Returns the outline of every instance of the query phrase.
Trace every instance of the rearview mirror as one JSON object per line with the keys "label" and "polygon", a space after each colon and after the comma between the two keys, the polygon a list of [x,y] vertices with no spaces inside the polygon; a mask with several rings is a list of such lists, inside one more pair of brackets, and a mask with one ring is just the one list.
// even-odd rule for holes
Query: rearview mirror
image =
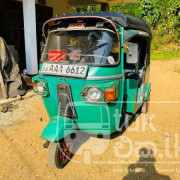
{"label": "rearview mirror", "polygon": [[138,44],[136,43],[132,43],[127,45],[127,49],[126,58],[127,64],[136,64],[138,61]]}

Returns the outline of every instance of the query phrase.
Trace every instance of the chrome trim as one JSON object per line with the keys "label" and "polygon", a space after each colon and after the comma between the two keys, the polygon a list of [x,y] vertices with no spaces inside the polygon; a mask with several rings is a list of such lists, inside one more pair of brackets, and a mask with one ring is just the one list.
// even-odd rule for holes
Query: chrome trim
{"label": "chrome trim", "polygon": [[119,79],[124,77],[124,74],[122,74],[118,75],[106,76],[97,76],[87,77],[86,80],[104,80],[115,79]]}
{"label": "chrome trim", "polygon": [[79,28],[70,29],[64,28],[57,28],[59,29],[49,31],[49,34],[53,32],[60,32],[58,31],[63,32],[66,31],[64,32],[69,31],[84,31],[97,30],[101,30],[111,32],[115,34],[117,34],[115,32],[109,29],[105,28],[90,27],[86,27],[81,29]]}

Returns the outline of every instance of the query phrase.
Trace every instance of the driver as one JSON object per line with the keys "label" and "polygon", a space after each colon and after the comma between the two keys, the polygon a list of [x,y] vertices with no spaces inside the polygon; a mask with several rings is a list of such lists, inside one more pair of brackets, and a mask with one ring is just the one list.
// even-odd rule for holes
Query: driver
{"label": "driver", "polygon": [[90,48],[97,45],[99,40],[102,38],[102,33],[99,31],[92,31],[94,32],[90,32],[88,36],[88,40],[90,44]]}

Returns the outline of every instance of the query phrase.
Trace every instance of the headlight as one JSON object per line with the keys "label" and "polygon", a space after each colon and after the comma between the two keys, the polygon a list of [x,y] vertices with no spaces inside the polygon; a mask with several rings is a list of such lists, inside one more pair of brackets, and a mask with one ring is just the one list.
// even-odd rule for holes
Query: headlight
{"label": "headlight", "polygon": [[37,93],[37,94],[41,95],[45,94],[46,90],[46,88],[45,88],[43,83],[39,81],[36,81],[34,85],[34,89]]}
{"label": "headlight", "polygon": [[97,102],[101,100],[104,96],[104,94],[102,90],[98,88],[94,87],[90,87],[83,89],[81,93],[82,98],[86,100],[86,101],[93,102]]}

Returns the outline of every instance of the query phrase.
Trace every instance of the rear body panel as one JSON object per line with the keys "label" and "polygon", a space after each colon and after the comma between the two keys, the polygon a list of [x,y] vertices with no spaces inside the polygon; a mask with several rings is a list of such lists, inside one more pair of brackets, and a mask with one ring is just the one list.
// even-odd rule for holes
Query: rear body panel
{"label": "rear body panel", "polygon": [[149,92],[150,92],[150,88],[151,84],[149,83],[150,65],[146,68],[145,80],[143,84],[142,83],[140,87],[138,87],[138,80],[134,79],[126,79],[125,81],[125,85],[124,92],[126,99],[125,98],[126,102],[124,105],[124,109],[125,108],[127,113],[130,113],[134,114],[138,111],[141,106],[143,102],[148,100]]}

